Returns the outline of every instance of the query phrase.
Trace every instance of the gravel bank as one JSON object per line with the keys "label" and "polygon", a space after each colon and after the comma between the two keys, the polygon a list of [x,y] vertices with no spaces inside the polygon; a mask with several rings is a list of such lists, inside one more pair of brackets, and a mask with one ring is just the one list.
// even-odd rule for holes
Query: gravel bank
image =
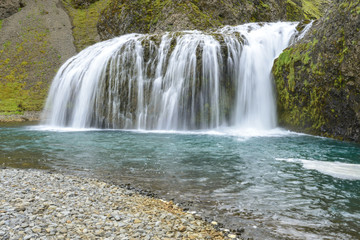
{"label": "gravel bank", "polygon": [[25,111],[24,114],[20,115],[0,115],[0,123],[3,122],[19,122],[36,121],[40,121],[41,117],[41,112],[39,111]]}
{"label": "gravel bank", "polygon": [[216,230],[213,225],[202,220],[197,216],[183,211],[171,202],[139,195],[131,191],[98,180],[34,170],[0,169],[0,239],[141,239],[224,239],[237,237],[231,234],[225,237],[223,233]]}

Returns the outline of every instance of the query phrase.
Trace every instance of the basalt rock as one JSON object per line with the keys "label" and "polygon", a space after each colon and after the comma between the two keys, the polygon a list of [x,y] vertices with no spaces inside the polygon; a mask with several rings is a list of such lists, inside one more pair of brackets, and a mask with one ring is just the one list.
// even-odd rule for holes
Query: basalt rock
{"label": "basalt rock", "polygon": [[148,33],[168,31],[177,31],[193,29],[202,30],[219,27],[225,25],[236,25],[248,22],[260,22],[269,21],[314,19],[319,18],[322,14],[321,9],[325,9],[324,5],[328,4],[329,0],[318,0],[314,1],[302,0],[254,0],[250,1],[226,0],[159,0],[155,1],[139,0],[111,0],[108,6],[102,13],[98,25],[98,31],[102,39],[109,39],[121,35],[134,32],[139,33]]}
{"label": "basalt rock", "polygon": [[18,12],[19,9],[25,6],[24,1],[22,0],[3,0],[1,1],[0,2],[0,20],[4,19],[12,15],[17,12]]}
{"label": "basalt rock", "polygon": [[87,8],[93,3],[94,3],[99,0],[71,0],[71,4],[76,8],[83,8],[81,9]]}
{"label": "basalt rock", "polygon": [[360,142],[360,13],[360,0],[347,0],[345,1],[336,1],[330,11],[319,21],[315,22],[312,28],[303,39],[284,51],[275,62],[273,69],[278,95],[278,107],[279,123],[283,126],[295,130],[313,134]]}

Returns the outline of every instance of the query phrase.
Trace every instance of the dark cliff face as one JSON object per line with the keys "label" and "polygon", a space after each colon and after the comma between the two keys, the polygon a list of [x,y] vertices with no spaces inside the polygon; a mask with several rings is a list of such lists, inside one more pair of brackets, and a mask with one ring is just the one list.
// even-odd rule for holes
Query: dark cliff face
{"label": "dark cliff face", "polygon": [[93,3],[94,3],[99,0],[70,0],[71,5],[75,8],[83,8],[81,9],[87,8]]}
{"label": "dark cliff face", "polygon": [[267,21],[312,19],[319,18],[322,14],[323,5],[328,3],[328,0],[318,0],[314,1],[302,0],[254,0],[250,1],[244,0],[161,0],[154,1],[140,0],[111,0],[108,6],[102,13],[98,25],[98,32],[103,40],[111,38],[128,33],[150,33],[166,31],[175,31],[196,29],[201,30],[218,27],[225,25],[234,25],[249,22],[262,22]]}
{"label": "dark cliff face", "polygon": [[24,0],[1,0],[0,3],[0,20],[8,17],[17,12],[18,12],[19,9],[25,6]]}
{"label": "dark cliff face", "polygon": [[332,8],[320,21],[316,22],[304,39],[284,51],[275,62],[273,69],[278,93],[278,101],[279,123],[288,128],[313,134],[360,142],[360,1],[356,0],[336,1]]}

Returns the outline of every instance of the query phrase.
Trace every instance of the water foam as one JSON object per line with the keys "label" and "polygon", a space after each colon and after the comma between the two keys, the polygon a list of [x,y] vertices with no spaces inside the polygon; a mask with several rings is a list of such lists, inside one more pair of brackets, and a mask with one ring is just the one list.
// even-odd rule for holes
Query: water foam
{"label": "water foam", "polygon": [[302,164],[305,169],[314,170],[318,171],[319,172],[336,178],[352,180],[360,180],[360,164],[354,164],[339,162],[333,162],[313,160],[298,159],[292,158],[276,158],[276,160],[280,161],[284,161],[292,163],[298,163]]}

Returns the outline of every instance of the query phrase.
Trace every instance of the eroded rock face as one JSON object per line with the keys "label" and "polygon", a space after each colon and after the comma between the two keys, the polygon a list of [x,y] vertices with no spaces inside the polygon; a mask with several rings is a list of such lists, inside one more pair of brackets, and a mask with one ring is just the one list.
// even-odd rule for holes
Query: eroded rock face
{"label": "eroded rock face", "polygon": [[275,62],[273,70],[275,77],[278,95],[278,101],[279,123],[287,128],[319,135],[360,142],[360,0],[347,0],[345,1],[336,1],[330,11],[320,21],[316,22],[305,38],[293,46],[284,51]]}
{"label": "eroded rock face", "polygon": [[98,32],[103,40],[112,38],[121,35],[134,32],[139,33],[148,33],[168,31],[177,31],[194,29],[201,30],[218,27],[225,25],[235,25],[247,22],[257,22],[287,20],[293,20],[312,19],[319,18],[322,14],[323,4],[327,4],[330,0],[319,0],[313,1],[301,0],[254,0],[250,1],[228,0],[163,0],[157,1],[135,0],[111,0],[108,7],[102,13],[98,25]]}
{"label": "eroded rock face", "polygon": [[71,4],[76,8],[88,8],[90,5],[91,4],[96,2],[97,1],[99,0],[71,0]]}
{"label": "eroded rock face", "polygon": [[22,0],[3,0],[1,1],[0,2],[0,20],[3,19],[4,19],[12,15],[17,12],[18,12],[19,8],[21,8],[25,6],[24,1]]}

